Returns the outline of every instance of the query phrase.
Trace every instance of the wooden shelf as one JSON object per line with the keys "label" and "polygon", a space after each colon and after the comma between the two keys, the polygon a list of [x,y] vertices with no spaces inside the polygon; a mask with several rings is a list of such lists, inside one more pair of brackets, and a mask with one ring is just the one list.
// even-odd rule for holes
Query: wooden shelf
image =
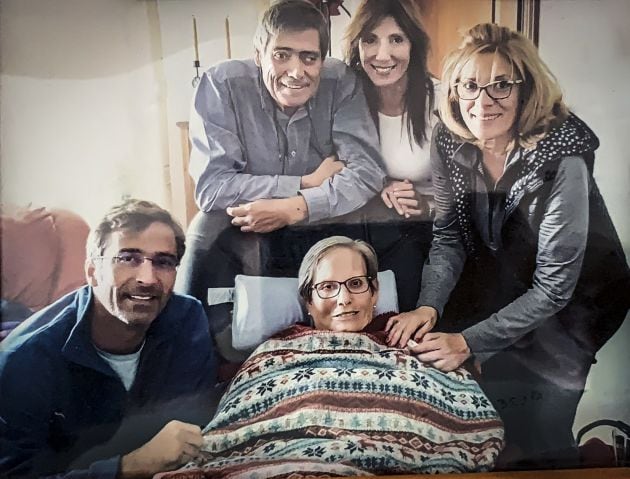
{"label": "wooden shelf", "polygon": [[186,226],[190,223],[195,214],[199,211],[194,199],[194,190],[195,186],[193,181],[188,172],[190,155],[189,125],[188,121],[175,123],[180,130],[181,154],[181,167],[183,171],[185,200],[184,205],[184,214],[186,222]]}

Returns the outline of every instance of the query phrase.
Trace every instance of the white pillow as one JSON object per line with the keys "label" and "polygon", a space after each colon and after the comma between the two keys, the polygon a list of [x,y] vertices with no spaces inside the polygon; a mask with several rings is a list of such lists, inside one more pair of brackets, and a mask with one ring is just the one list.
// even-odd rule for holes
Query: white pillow
{"label": "white pillow", "polygon": [[[237,275],[235,279],[235,288],[211,288],[208,292],[208,304],[213,304],[234,301],[232,325],[232,346],[239,350],[250,350],[256,347],[272,335],[306,318],[306,312],[302,306],[298,292],[298,283],[297,278],[280,278]],[[378,273],[379,289],[379,296],[375,310],[375,315],[393,311],[398,313],[398,301],[394,272],[387,270]]]}

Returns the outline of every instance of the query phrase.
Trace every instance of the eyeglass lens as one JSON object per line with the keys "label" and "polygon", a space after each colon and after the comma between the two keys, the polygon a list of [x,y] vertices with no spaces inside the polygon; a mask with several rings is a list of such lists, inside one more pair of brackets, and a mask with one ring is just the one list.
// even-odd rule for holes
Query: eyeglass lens
{"label": "eyeglass lens", "polygon": [[137,268],[147,260],[150,261],[155,269],[165,271],[174,271],[178,265],[178,261],[175,256],[167,254],[157,254],[152,257],[146,257],[140,252],[120,252],[114,259],[117,264],[128,267]]}
{"label": "eyeglass lens", "polygon": [[459,98],[463,100],[474,100],[478,98],[483,90],[485,90],[489,97],[495,100],[505,99],[510,96],[513,86],[515,82],[506,80],[501,80],[490,83],[484,86],[480,86],[474,81],[469,80],[458,83],[456,87]]}
{"label": "eyeglass lens", "polygon": [[367,291],[369,287],[369,281],[367,276],[352,277],[343,282],[331,281],[326,281],[316,284],[314,288],[321,299],[329,299],[335,297],[340,293],[343,284],[351,294],[359,294]]}

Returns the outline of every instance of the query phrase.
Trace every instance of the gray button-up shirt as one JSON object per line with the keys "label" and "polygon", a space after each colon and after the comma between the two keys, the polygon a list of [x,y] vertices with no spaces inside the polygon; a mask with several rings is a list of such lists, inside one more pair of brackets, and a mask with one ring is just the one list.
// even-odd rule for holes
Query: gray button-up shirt
{"label": "gray button-up shirt", "polygon": [[[219,210],[263,198],[284,198],[302,195],[307,203],[309,222],[345,214],[358,209],[382,189],[384,177],[376,129],[370,116],[359,81],[350,69],[339,60],[327,59],[322,67],[320,84],[315,96],[289,118],[283,118],[262,81],[260,70],[252,60],[231,60],[210,68],[202,77],[194,98],[190,122],[191,157],[190,173],[196,183],[196,202],[203,211]],[[345,164],[345,168],[317,188],[300,189],[301,176],[312,173],[324,159],[334,153]]]}

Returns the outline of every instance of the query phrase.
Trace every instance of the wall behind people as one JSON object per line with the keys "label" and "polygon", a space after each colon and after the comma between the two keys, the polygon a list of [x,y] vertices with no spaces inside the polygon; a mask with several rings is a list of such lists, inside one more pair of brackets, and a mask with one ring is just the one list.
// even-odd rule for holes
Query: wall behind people
{"label": "wall behind people", "polygon": [[[590,0],[548,0],[541,2],[540,45],[541,55],[558,79],[570,107],[589,124],[599,137],[601,145],[596,154],[595,177],[603,194],[627,255],[630,256],[630,216],[627,211],[630,200],[630,167],[628,161],[627,135],[630,130],[630,99],[625,90],[625,79],[630,77],[630,32],[627,27],[627,20],[630,16],[630,3],[626,0],[609,0],[594,2]],[[600,352],[589,376],[584,396],[579,407],[574,428],[576,432],[583,425],[597,419],[606,418],[619,419],[630,423],[630,383],[627,370],[630,363],[630,319],[626,318],[625,324]],[[595,433],[610,443],[610,432],[601,427]]]}
{"label": "wall behind people", "polygon": [[167,160],[164,135],[166,128],[163,101],[166,94],[160,71],[160,52],[154,48],[155,38],[160,36],[155,3],[122,0],[2,0],[0,16],[0,53],[2,69],[0,98],[2,191],[2,201],[68,208],[90,219],[124,195],[132,195],[164,202],[164,165]]}
{"label": "wall behind people", "polygon": [[[193,75],[192,14],[198,19],[200,61],[203,69],[225,58],[225,17],[229,17],[233,58],[244,58],[252,55],[252,36],[260,12],[268,5],[269,0],[238,0],[209,2],[202,0],[166,0],[131,2],[124,0],[2,0],[0,24],[1,85],[0,94],[0,150],[2,174],[2,199],[73,208],[89,219],[93,202],[104,206],[123,195],[143,196],[164,203],[169,201],[169,187],[178,188],[180,184],[170,184],[169,159],[181,155],[176,121],[186,121],[193,89],[190,83]],[[623,210],[629,201],[628,179],[630,172],[623,161],[623,133],[629,130],[630,117],[623,111],[630,100],[620,90],[619,78],[628,77],[628,34],[620,25],[630,6],[625,0],[564,0],[542,2],[540,46],[542,55],[558,75],[570,104],[585,116],[602,138],[596,173],[627,252],[630,248],[630,220]],[[340,57],[341,38],[349,17],[343,12],[332,19],[333,56]],[[346,0],[343,5],[352,13],[360,0]],[[592,19],[578,15],[582,10],[595,13]],[[92,201],[76,202],[84,196]]]}
{"label": "wall behind people", "polygon": [[0,168],[1,172],[0,201],[23,205],[31,203],[72,209],[91,222],[108,206],[127,195],[149,199],[171,208],[177,216],[177,205],[171,205],[172,188],[181,188],[183,172],[171,179],[170,160],[181,156],[179,134],[175,122],[187,119],[192,92],[191,81],[193,73],[192,13],[198,16],[201,64],[204,68],[225,58],[224,18],[230,15],[233,57],[251,56],[253,32],[260,12],[269,4],[266,0],[236,0],[211,2],[199,0],[128,1],[124,0],[2,0],[0,7]]}

